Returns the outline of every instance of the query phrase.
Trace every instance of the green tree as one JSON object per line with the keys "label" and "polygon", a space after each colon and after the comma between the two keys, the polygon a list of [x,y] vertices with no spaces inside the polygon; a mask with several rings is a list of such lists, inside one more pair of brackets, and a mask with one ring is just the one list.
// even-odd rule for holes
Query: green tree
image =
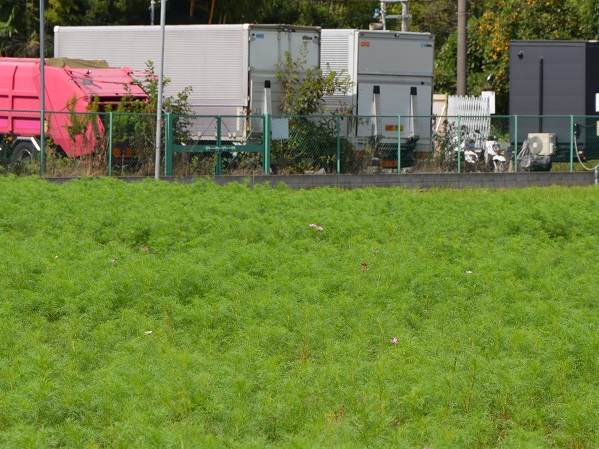
{"label": "green tree", "polygon": [[[439,50],[443,46],[452,32],[456,29],[457,23],[457,0],[437,0],[428,2],[410,2],[409,11],[412,17],[409,23],[409,31],[428,32],[435,35],[435,45]],[[401,5],[395,6],[395,13],[401,14]]]}
{"label": "green tree", "polygon": [[350,90],[352,82],[341,73],[330,71],[326,75],[320,67],[305,67],[307,60],[307,48],[305,45],[301,50],[300,56],[295,60],[287,51],[285,60],[280,62],[278,67],[277,78],[281,84],[283,93],[280,102],[280,111],[286,114],[302,115],[321,114],[325,112],[325,96],[330,96],[337,92],[345,94]]}
{"label": "green tree", "polygon": [[[153,169],[155,143],[156,115],[158,102],[159,79],[155,72],[153,61],[146,61],[146,76],[138,83],[148,95],[148,101],[142,101],[128,97],[122,98],[115,111],[117,113],[113,119],[113,131],[116,146],[133,148],[137,161],[145,171],[149,172]],[[192,88],[188,86],[174,97],[168,96],[163,97],[162,108],[162,113],[170,113],[174,114],[173,127],[173,135],[176,140],[181,141],[188,140],[191,121],[189,117],[192,112],[192,108],[188,101]],[[162,82],[163,88],[170,83],[170,78],[163,78]],[[164,140],[164,133],[161,138]]]}
{"label": "green tree", "polygon": [[[515,39],[599,39],[599,0],[482,0],[469,3],[468,40],[468,93],[476,94],[485,88],[485,78],[492,73],[496,76],[497,106],[503,112],[507,112],[509,41]],[[379,1],[333,0],[194,0],[176,2],[171,0],[166,3],[167,24],[214,23],[283,23],[318,26],[329,28],[367,28],[373,20],[373,10],[379,6]],[[150,0],[47,0],[45,12],[46,56],[52,56],[54,25],[97,25],[150,24]],[[430,32],[436,36],[435,88],[437,92],[455,93],[457,47],[456,24],[457,2],[453,0],[413,1],[409,6],[412,15],[409,30]],[[6,56],[34,57],[39,55],[39,0],[11,0],[0,3],[0,55]],[[400,14],[401,4],[388,4],[388,14]],[[400,20],[388,20],[387,29],[400,29]],[[161,0],[156,0],[155,21],[159,21]]]}
{"label": "green tree", "polygon": [[0,6],[0,51],[2,56],[29,57],[39,56],[39,10],[35,0],[15,0],[9,3],[3,2]]}
{"label": "green tree", "polygon": [[16,7],[14,4],[9,14],[5,21],[0,21],[0,57],[5,53],[5,49],[3,47],[9,40],[12,36],[12,33],[15,33],[17,31],[13,24],[15,20]]}
{"label": "green tree", "polygon": [[[467,31],[468,41],[468,94],[477,95],[483,90],[487,89],[486,79],[488,75],[493,74],[495,78],[493,89],[496,93],[498,113],[508,113],[509,83],[509,40],[558,39],[590,39],[591,28],[584,24],[585,20],[582,11],[570,0],[500,0],[496,2],[487,2],[487,6],[470,12]],[[436,59],[435,76],[436,91],[441,92],[455,93],[455,88],[457,57],[457,35],[454,31],[439,52]]]}
{"label": "green tree", "polygon": [[[344,74],[333,71],[324,72],[318,67],[306,67],[307,46],[303,46],[299,57],[294,60],[287,51],[285,60],[280,62],[277,76],[282,88],[279,108],[281,113],[289,115],[289,139],[277,142],[272,149],[272,159],[278,161],[275,165],[281,167],[281,161],[286,161],[286,168],[294,173],[302,173],[307,170],[324,170],[331,173],[334,169],[337,145],[337,119],[334,114],[325,115],[326,110],[325,97],[338,93],[346,94],[353,84]],[[341,157],[347,170],[355,157],[353,149],[346,139],[342,139]],[[347,110],[334,111],[334,113],[347,114]]]}
{"label": "green tree", "polygon": [[202,23],[206,24],[211,23],[215,24],[234,23],[244,23],[261,22],[260,12],[268,2],[267,0],[238,0],[234,1],[212,0],[191,0],[188,2],[176,2],[172,5],[167,5],[170,9],[167,10],[167,14],[173,18],[176,16],[176,23]]}
{"label": "green tree", "polygon": [[286,23],[298,25],[319,26],[326,28],[367,28],[372,19],[373,12],[377,2],[357,2],[349,0],[275,0],[263,3],[255,12],[257,19],[263,23]]}
{"label": "green tree", "polygon": [[599,0],[573,0],[575,7],[579,10],[580,14],[584,19],[580,25],[585,29],[584,34],[589,39],[595,40],[599,39]]}
{"label": "green tree", "polygon": [[48,0],[44,13],[44,18],[50,25],[72,25],[80,23],[82,17],[85,17],[85,13],[88,2],[83,0]]}

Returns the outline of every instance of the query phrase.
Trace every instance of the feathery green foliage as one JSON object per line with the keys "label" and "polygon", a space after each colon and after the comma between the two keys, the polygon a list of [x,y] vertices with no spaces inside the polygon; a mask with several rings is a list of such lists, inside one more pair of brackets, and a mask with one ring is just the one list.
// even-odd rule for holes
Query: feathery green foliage
{"label": "feathery green foliage", "polygon": [[551,187],[513,190],[470,190],[334,189],[297,190],[235,184],[220,186],[204,179],[188,185],[147,181],[129,184],[113,179],[83,179],[57,185],[33,178],[0,177],[0,265],[0,447],[192,448],[217,447],[253,448],[474,447],[597,447],[599,315],[594,281],[598,254],[596,189]]}

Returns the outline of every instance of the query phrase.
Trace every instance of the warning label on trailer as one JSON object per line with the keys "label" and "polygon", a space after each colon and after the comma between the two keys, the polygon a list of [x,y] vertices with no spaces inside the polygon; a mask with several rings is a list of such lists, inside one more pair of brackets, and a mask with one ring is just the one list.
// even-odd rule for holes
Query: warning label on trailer
{"label": "warning label on trailer", "polygon": [[360,41],[360,46],[365,47],[370,47],[370,42],[368,41],[362,41],[361,43]]}
{"label": "warning label on trailer", "polygon": [[396,168],[398,167],[398,163],[397,160],[383,160],[380,162],[380,166],[383,168]]}

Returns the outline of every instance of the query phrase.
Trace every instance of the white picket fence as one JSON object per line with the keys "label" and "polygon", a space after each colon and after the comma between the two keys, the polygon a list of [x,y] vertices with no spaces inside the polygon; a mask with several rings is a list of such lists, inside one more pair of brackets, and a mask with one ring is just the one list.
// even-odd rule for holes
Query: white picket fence
{"label": "white picket fence", "polygon": [[489,100],[487,97],[463,96],[454,96],[448,96],[447,117],[448,123],[454,125],[454,129],[460,126],[462,130],[461,134],[462,138],[471,137],[477,141],[477,144],[482,146],[482,142],[490,135],[491,129],[491,116]]}

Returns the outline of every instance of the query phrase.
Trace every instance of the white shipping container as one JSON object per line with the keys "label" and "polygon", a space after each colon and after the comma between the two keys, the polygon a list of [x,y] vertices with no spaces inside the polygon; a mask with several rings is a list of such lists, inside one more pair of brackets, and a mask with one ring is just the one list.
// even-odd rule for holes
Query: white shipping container
{"label": "white shipping container", "polygon": [[[428,151],[431,141],[430,117],[432,113],[434,58],[434,35],[424,33],[346,29],[341,30],[323,29],[321,33],[321,66],[324,72],[331,70],[341,73],[353,82],[353,87],[347,94],[339,93],[325,99],[330,110],[345,107],[351,108],[354,114],[360,116],[379,116],[379,119],[363,120],[357,126],[355,132],[356,140],[365,142],[377,136],[380,144],[397,145],[397,131],[400,127],[402,141],[406,141],[410,138],[418,137],[418,151]],[[402,116],[401,126],[398,125],[397,116]]]}
{"label": "white shipping container", "polygon": [[[307,46],[307,56],[306,69],[319,66],[320,52],[320,28],[282,25],[265,25],[237,24],[233,25],[165,25],[164,56],[164,77],[171,80],[164,90],[165,96],[175,96],[189,85],[193,90],[188,99],[197,115],[233,115],[277,113],[281,89],[276,77],[279,61],[284,61],[287,51],[293,59],[299,58],[302,46]],[[87,26],[83,27],[57,26],[54,30],[54,56],[85,59],[104,59],[112,67],[127,67],[142,71],[146,69],[146,62],[152,60],[157,74],[160,66],[161,36],[161,26]],[[272,104],[265,107],[265,82],[270,82]]]}

